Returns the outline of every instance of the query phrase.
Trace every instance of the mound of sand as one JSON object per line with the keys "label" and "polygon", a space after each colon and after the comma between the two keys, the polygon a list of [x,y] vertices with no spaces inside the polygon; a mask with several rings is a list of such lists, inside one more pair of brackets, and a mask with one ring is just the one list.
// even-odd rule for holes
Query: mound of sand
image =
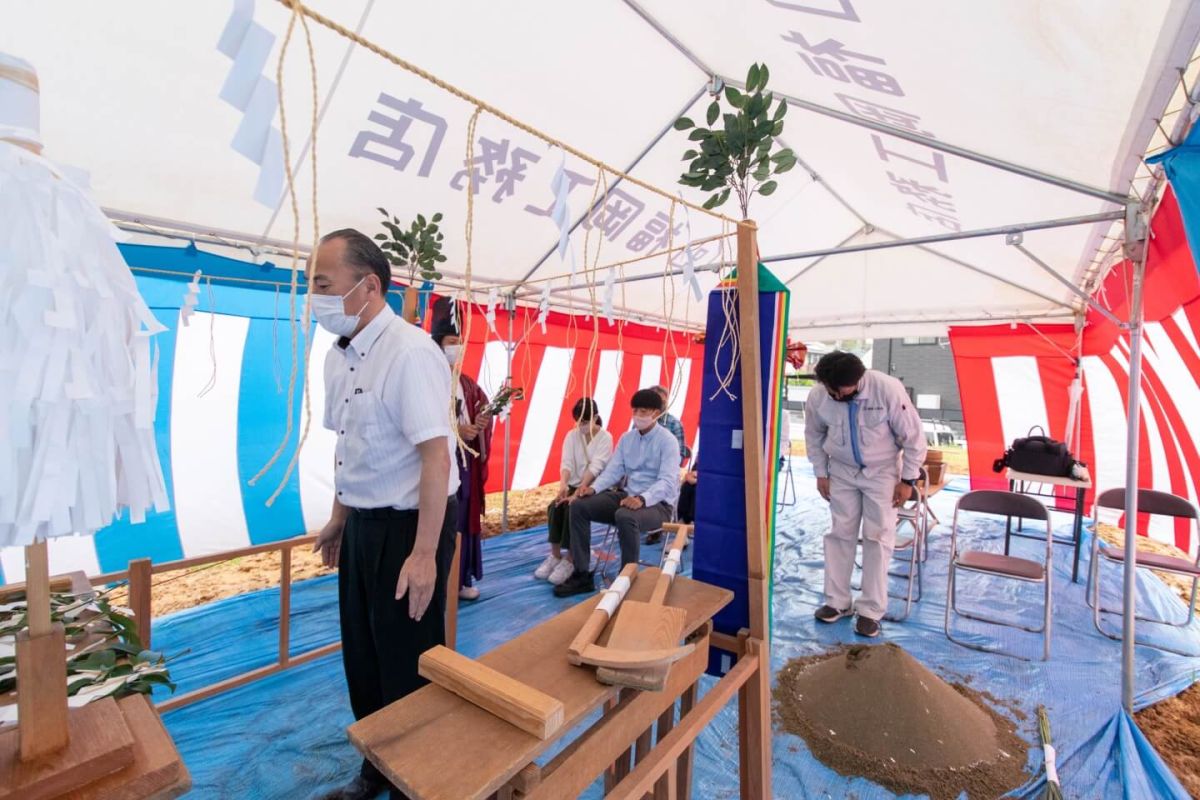
{"label": "mound of sand", "polygon": [[803,737],[816,758],[842,775],[864,777],[899,793],[927,794],[935,800],[954,799],[965,789],[971,798],[995,798],[1023,784],[1029,776],[1024,772],[1027,748],[1008,720],[991,710],[968,688],[948,684],[893,643],[879,646],[855,646],[830,654],[790,662],[779,675],[775,695],[777,712],[785,730]]}

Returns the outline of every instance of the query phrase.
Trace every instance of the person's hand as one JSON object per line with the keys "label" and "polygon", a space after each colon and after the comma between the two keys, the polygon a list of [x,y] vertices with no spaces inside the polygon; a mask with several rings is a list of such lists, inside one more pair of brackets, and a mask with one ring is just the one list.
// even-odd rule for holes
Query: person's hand
{"label": "person's hand", "polygon": [[698,479],[698,473],[695,471],[689,471],[685,477],[685,481],[689,484],[693,485],[697,483]]}
{"label": "person's hand", "polygon": [[899,508],[911,498],[914,488],[908,484],[903,482],[898,482],[895,487],[893,494],[893,506]]}
{"label": "person's hand", "polygon": [[313,547],[313,552],[320,553],[322,563],[325,567],[334,568],[338,566],[344,526],[344,522],[331,519],[319,533]]}
{"label": "person's hand", "polygon": [[629,496],[624,498],[620,502],[620,506],[632,510],[638,510],[644,507],[645,504],[643,500],[640,496]]}
{"label": "person's hand", "polygon": [[827,476],[823,478],[817,478],[817,490],[820,496],[826,501],[830,501],[830,480]]}
{"label": "person's hand", "polygon": [[395,599],[399,600],[408,594],[409,615],[413,619],[419,621],[425,612],[432,598],[436,581],[436,567],[434,554],[424,555],[413,553],[405,560],[399,575],[396,588]]}
{"label": "person's hand", "polygon": [[588,497],[595,494],[595,490],[590,486],[580,486],[568,502],[573,502],[579,499]]}
{"label": "person's hand", "polygon": [[470,441],[477,437],[479,433],[479,429],[476,425],[470,424],[463,424],[461,422],[458,426],[458,436],[464,441]]}
{"label": "person's hand", "polygon": [[475,426],[481,431],[486,430],[492,419],[491,413],[484,411],[474,421]]}
{"label": "person's hand", "polygon": [[566,501],[570,494],[570,489],[568,485],[563,482],[560,486],[559,491],[555,499],[555,504],[560,505]]}

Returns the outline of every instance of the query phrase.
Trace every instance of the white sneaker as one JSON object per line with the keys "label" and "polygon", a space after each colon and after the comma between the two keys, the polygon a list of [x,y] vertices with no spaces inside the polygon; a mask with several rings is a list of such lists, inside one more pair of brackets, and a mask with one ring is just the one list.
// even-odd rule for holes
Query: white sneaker
{"label": "white sneaker", "polygon": [[570,560],[563,557],[556,565],[550,573],[548,577],[549,582],[553,585],[559,585],[566,581],[574,572],[574,563]]}
{"label": "white sneaker", "polygon": [[545,560],[535,569],[534,578],[540,580],[544,580],[548,578],[554,569],[563,559],[557,558],[552,554],[547,556]]}

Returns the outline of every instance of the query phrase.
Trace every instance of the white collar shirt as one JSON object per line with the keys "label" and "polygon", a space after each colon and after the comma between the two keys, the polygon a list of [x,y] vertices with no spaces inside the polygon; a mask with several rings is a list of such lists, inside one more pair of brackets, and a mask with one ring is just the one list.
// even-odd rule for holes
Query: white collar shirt
{"label": "white collar shirt", "polygon": [[335,452],[335,498],[344,506],[363,509],[389,507],[408,510],[418,509],[421,460],[417,445],[434,438],[445,437],[451,460],[447,497],[458,492],[459,476],[453,461],[454,440],[450,428],[450,370],[442,351],[423,330],[405,321],[386,306],[350,342],[342,338],[329,349],[324,366],[326,397],[324,425],[338,436]]}

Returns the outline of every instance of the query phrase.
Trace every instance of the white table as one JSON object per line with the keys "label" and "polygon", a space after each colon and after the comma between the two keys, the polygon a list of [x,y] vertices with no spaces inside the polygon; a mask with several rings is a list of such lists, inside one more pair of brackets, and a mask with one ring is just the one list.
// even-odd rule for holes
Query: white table
{"label": "white table", "polygon": [[[1076,480],[1071,478],[1025,473],[1009,469],[1005,471],[1010,491],[1037,497],[1059,500],[1064,499],[1062,495],[1054,493],[1053,488],[1048,493],[1041,487],[1062,487],[1074,490],[1074,498],[1072,535],[1070,539],[1054,538],[1054,543],[1074,545],[1074,552],[1072,578],[1073,582],[1078,580],[1078,575],[1082,533],[1082,521],[1086,492],[1093,487],[1092,480]],[[1025,538],[1042,539],[1043,537],[1022,533],[1019,526],[1017,531],[1012,531],[1012,521],[1010,517],[1006,526],[1005,544],[1004,553],[1009,554],[1010,537],[1016,536]]]}

